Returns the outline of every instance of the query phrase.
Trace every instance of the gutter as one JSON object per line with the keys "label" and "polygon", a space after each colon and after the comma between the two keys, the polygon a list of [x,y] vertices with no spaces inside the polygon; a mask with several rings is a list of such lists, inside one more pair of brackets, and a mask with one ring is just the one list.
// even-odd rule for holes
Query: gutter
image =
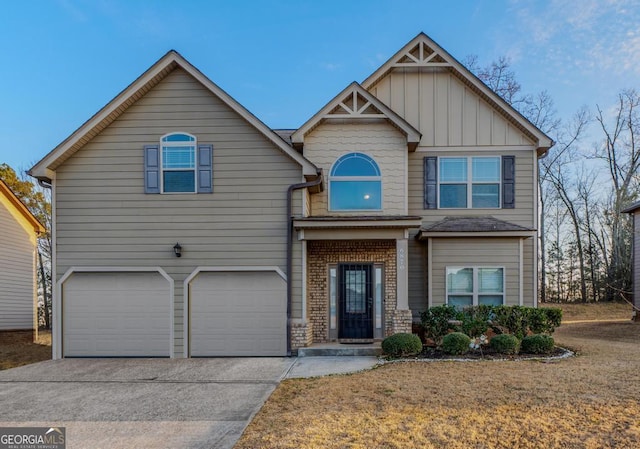
{"label": "gutter", "polygon": [[49,182],[45,181],[45,180],[40,178],[36,178],[39,185],[44,188],[46,189],[50,189],[52,188],[52,184]]}
{"label": "gutter", "polygon": [[287,295],[287,356],[291,357],[291,332],[292,298],[292,245],[293,227],[292,204],[292,199],[293,191],[318,186],[323,183],[322,170],[318,170],[317,177],[314,181],[299,183],[290,185],[287,190],[286,206],[287,224],[287,253],[286,257]]}

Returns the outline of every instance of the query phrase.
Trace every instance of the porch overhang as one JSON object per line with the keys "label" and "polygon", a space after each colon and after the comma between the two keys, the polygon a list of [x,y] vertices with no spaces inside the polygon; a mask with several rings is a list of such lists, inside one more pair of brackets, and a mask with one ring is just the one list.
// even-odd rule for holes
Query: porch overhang
{"label": "porch overhang", "polygon": [[471,217],[448,217],[438,222],[421,228],[415,238],[421,241],[424,241],[430,238],[484,238],[488,237],[501,238],[507,237],[520,238],[528,238],[535,237],[537,233],[536,229],[529,228],[494,218],[490,216],[475,216]]}
{"label": "porch overhang", "polygon": [[298,233],[298,240],[360,240],[383,239],[407,239],[409,229],[418,229],[422,224],[422,219],[418,216],[327,216],[323,217],[307,217],[294,219],[293,224]]}

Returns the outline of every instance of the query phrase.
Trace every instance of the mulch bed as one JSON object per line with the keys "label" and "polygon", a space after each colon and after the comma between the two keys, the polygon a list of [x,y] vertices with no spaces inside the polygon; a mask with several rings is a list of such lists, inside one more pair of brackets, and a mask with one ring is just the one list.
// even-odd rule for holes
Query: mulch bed
{"label": "mulch bed", "polygon": [[512,355],[498,353],[490,348],[483,348],[482,352],[476,350],[472,350],[463,355],[450,355],[439,349],[432,347],[425,346],[423,350],[420,354],[404,358],[414,360],[472,360],[476,361],[491,360],[521,360],[546,358],[551,359],[569,356],[572,352],[564,348],[558,347],[554,347],[553,351],[547,354],[527,354],[523,353]]}

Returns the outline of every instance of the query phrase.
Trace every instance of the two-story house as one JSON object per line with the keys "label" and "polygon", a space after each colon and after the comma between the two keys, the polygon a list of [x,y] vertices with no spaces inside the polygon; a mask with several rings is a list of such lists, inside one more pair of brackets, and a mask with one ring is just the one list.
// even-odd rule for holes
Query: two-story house
{"label": "two-story house", "polygon": [[420,312],[433,305],[511,304],[536,305],[537,163],[553,142],[422,32],[361,83],[353,82],[297,130],[272,130],[172,50],[31,169],[31,175],[52,186],[54,209],[54,356],[159,356],[284,355],[318,341],[365,342],[408,331]]}

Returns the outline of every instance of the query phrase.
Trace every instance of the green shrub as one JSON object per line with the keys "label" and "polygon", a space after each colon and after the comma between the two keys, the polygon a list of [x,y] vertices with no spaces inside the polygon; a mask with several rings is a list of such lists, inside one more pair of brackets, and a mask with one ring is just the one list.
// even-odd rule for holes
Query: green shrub
{"label": "green shrub", "polygon": [[554,329],[561,325],[562,317],[562,309],[558,308],[544,308],[538,310],[544,310],[546,317],[546,328],[543,333],[551,334],[556,330]]}
{"label": "green shrub", "polygon": [[534,334],[536,335],[531,335],[524,338],[521,343],[521,352],[533,354],[546,354],[550,353],[553,349],[555,344],[553,337],[548,335],[540,334]]}
{"label": "green shrub", "polygon": [[562,318],[562,310],[558,308],[540,308],[536,309],[532,309],[529,313],[529,328],[532,333],[537,334],[552,334],[556,328],[560,325]]}
{"label": "green shrub", "polygon": [[470,348],[471,339],[465,334],[460,332],[453,332],[445,336],[442,341],[442,350],[448,354],[455,355],[460,355],[464,354],[468,352]]}
{"label": "green shrub", "polygon": [[520,339],[524,338],[527,334],[529,326],[529,317],[533,308],[518,306],[498,306],[493,308],[494,315],[491,324],[495,332],[499,334],[511,334]]}
{"label": "green shrub", "polygon": [[398,333],[385,338],[382,342],[381,346],[385,354],[395,357],[399,357],[417,354],[421,352],[423,345],[418,336],[414,334],[404,333]]}
{"label": "green shrub", "polygon": [[480,305],[476,306],[467,307],[457,313],[457,318],[461,323],[461,331],[472,338],[477,337],[486,333],[489,327],[489,322],[493,314],[493,307],[488,305]]}
{"label": "green shrub", "polygon": [[495,336],[490,340],[489,345],[492,349],[499,353],[504,354],[517,354],[519,350],[520,344],[520,340],[513,335],[507,334],[501,334]]}
{"label": "green shrub", "polygon": [[425,332],[425,337],[431,338],[438,347],[442,342],[443,337],[447,334],[449,330],[458,330],[448,321],[456,319],[456,307],[444,305],[429,308],[421,314],[421,322]]}

